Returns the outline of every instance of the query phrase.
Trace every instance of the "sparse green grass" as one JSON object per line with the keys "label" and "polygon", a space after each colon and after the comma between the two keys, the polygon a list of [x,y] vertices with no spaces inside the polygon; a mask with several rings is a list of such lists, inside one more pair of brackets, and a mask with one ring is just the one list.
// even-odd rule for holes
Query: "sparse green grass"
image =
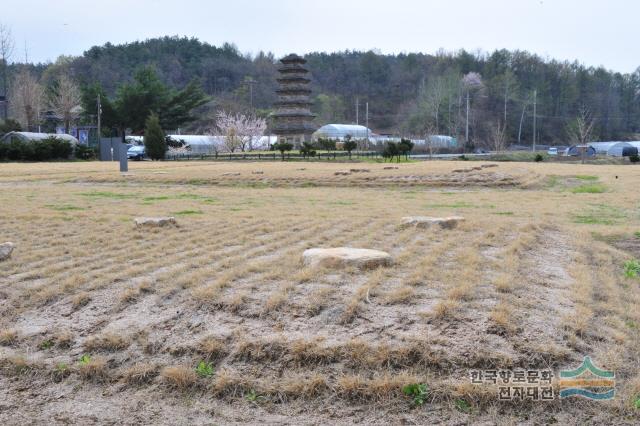
{"label": "sparse green grass", "polygon": [[52,210],[59,211],[78,211],[85,210],[85,208],[75,206],[66,204],[67,205],[46,205],[46,207]]}
{"label": "sparse green grass", "polygon": [[580,180],[589,181],[596,181],[600,178],[598,176],[588,175],[576,175],[575,178]]}
{"label": "sparse green grass", "polygon": [[575,214],[573,218],[574,223],[601,225],[615,225],[624,222],[627,218],[627,213],[623,210],[617,207],[605,204],[588,203],[587,205],[589,208],[582,212]]}
{"label": "sparse green grass", "polygon": [[198,215],[204,214],[204,212],[200,210],[181,210],[183,211],[172,212],[173,215],[179,216]]}
{"label": "sparse green grass", "polygon": [[466,400],[462,399],[456,399],[455,402],[455,406],[457,410],[463,413],[467,414],[471,412],[471,406]]}
{"label": "sparse green grass", "polygon": [[[426,204],[425,207],[428,208],[448,209],[449,208],[479,208],[483,207],[483,206],[463,201],[456,201],[452,203],[441,203],[443,204],[436,203]],[[485,207],[492,208],[496,206],[487,206]]]}
{"label": "sparse green grass", "polygon": [[574,216],[574,223],[584,224],[597,225],[614,225],[616,222],[612,219],[599,216],[592,214],[580,214]]}
{"label": "sparse green grass", "polygon": [[107,191],[91,191],[78,194],[85,197],[94,198],[120,199],[118,200],[135,198],[138,196],[134,194],[119,193]]}
{"label": "sparse green grass", "polygon": [[586,193],[593,194],[597,194],[606,192],[606,188],[604,185],[600,184],[586,184],[571,189],[571,192],[575,194],[581,194]]}

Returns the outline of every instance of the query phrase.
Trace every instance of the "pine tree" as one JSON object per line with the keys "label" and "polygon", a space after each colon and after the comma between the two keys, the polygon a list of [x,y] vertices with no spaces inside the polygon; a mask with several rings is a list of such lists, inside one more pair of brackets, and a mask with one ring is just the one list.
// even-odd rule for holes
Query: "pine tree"
{"label": "pine tree", "polygon": [[145,134],[144,140],[145,142],[146,155],[153,160],[157,160],[164,159],[167,149],[167,145],[164,133],[161,127],[158,115],[153,113],[146,119]]}

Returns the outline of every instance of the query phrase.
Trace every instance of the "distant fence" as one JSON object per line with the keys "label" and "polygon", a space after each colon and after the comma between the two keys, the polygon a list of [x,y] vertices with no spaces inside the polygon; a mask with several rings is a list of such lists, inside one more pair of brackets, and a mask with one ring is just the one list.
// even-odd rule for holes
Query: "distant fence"
{"label": "distant fence", "polygon": [[[263,153],[224,153],[202,154],[189,153],[173,154],[167,154],[165,159],[170,161],[191,160],[237,161],[267,161],[282,160],[282,154],[275,152],[267,152]],[[344,151],[334,151],[318,153],[314,156],[308,156],[298,153],[284,153],[284,160],[314,160],[319,161],[326,160],[349,159],[349,154]],[[373,151],[353,151],[350,158],[382,158],[382,153]]]}

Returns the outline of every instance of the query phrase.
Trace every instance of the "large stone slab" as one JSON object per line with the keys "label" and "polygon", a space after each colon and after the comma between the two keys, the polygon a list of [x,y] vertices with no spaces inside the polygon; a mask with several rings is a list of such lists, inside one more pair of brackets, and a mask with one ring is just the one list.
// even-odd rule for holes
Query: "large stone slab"
{"label": "large stone slab", "polygon": [[7,259],[11,256],[12,251],[14,250],[15,246],[12,242],[6,242],[2,244],[0,244],[0,261],[3,261]]}
{"label": "large stone slab", "polygon": [[464,217],[459,216],[443,217],[412,216],[410,217],[403,217],[400,226],[404,228],[412,227],[426,229],[434,226],[438,226],[444,229],[454,229],[459,223],[465,221]]}
{"label": "large stone slab", "polygon": [[137,227],[154,227],[173,226],[177,224],[175,217],[139,217],[134,219],[135,223]]}
{"label": "large stone slab", "polygon": [[340,267],[347,266],[353,266],[364,269],[369,269],[392,264],[392,257],[387,253],[383,251],[367,249],[342,247],[336,248],[314,248],[305,250],[302,256],[304,264],[308,266]]}

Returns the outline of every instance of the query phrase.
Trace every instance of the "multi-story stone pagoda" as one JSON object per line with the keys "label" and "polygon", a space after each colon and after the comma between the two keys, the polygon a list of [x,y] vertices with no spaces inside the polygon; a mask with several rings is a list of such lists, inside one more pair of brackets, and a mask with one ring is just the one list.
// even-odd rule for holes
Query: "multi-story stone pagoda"
{"label": "multi-story stone pagoda", "polygon": [[277,80],[279,87],[276,91],[279,100],[274,104],[276,110],[272,115],[274,120],[272,132],[278,136],[278,142],[285,141],[293,144],[295,148],[299,148],[303,142],[310,142],[312,134],[316,129],[312,121],[316,116],[309,110],[312,103],[310,99],[311,90],[309,87],[310,79],[306,78],[309,71],[305,68],[306,60],[296,54],[291,54],[280,60],[282,64],[278,69],[280,75]]}

